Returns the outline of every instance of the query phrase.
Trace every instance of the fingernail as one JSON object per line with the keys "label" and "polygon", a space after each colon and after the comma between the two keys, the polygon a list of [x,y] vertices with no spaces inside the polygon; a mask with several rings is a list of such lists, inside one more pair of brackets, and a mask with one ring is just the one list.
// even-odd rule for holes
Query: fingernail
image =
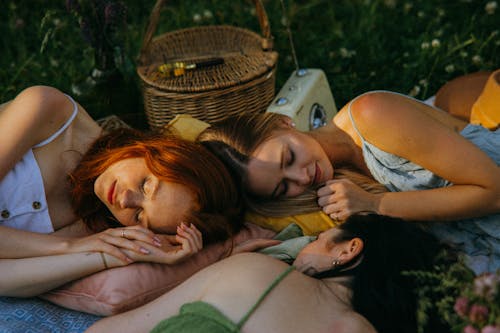
{"label": "fingernail", "polygon": [[156,240],[157,239],[153,240],[154,245],[158,247],[161,247],[161,242]]}
{"label": "fingernail", "polygon": [[141,252],[145,254],[150,254],[150,251],[142,247],[140,248],[140,252]]}
{"label": "fingernail", "polygon": [[133,263],[133,260],[131,258],[127,257],[126,256],[126,261],[129,263]]}
{"label": "fingernail", "polygon": [[160,238],[156,236],[155,237],[154,235],[153,240],[159,243],[161,242]]}

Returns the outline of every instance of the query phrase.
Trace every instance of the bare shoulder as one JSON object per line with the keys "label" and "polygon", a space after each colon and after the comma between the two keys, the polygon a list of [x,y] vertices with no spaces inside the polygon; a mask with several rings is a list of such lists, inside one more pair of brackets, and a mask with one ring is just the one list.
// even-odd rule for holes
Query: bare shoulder
{"label": "bare shoulder", "polygon": [[375,91],[365,93],[357,97],[350,102],[351,115],[359,126],[363,126],[366,124],[381,124],[400,121],[402,118],[406,118],[409,114],[418,115],[414,110],[423,110],[431,108],[417,100],[401,94],[387,91]]}
{"label": "bare shoulder", "polygon": [[340,333],[376,333],[377,331],[369,321],[364,317],[358,313],[350,311],[343,315],[340,322],[336,328],[335,332]]}
{"label": "bare shoulder", "polygon": [[6,123],[11,127],[18,128],[20,132],[29,130],[30,136],[35,143],[44,139],[49,135],[54,132],[64,123],[71,113],[73,106],[71,100],[60,91],[54,88],[46,86],[32,86],[19,93],[13,101],[8,104],[6,108],[2,111],[2,121]]}

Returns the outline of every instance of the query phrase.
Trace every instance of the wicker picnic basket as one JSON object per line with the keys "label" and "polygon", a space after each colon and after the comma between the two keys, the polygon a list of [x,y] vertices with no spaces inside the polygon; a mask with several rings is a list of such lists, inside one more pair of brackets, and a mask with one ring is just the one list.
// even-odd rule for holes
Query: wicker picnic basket
{"label": "wicker picnic basket", "polygon": [[[272,50],[273,46],[268,17],[260,0],[253,0],[260,25],[262,36],[252,31],[238,27],[223,25],[202,26],[178,30],[162,34],[153,38],[165,0],[158,0],[152,11],[139,56],[137,71],[141,80],[145,111],[149,125],[154,130],[159,130],[178,114],[188,114],[198,119],[211,123],[242,112],[264,112],[274,97],[275,81],[275,73],[278,54]],[[158,65],[179,61],[194,63],[214,58],[223,59],[223,64],[187,71],[183,76],[171,77],[159,76]]]}

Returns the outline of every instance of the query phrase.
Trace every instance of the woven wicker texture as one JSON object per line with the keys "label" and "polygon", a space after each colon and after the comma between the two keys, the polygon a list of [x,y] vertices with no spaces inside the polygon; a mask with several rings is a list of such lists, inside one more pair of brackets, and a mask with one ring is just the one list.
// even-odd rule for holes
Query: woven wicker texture
{"label": "woven wicker texture", "polygon": [[[145,111],[150,127],[154,130],[159,130],[178,114],[189,114],[196,118],[211,123],[241,112],[264,112],[274,96],[275,72],[278,54],[272,50],[272,40],[267,16],[260,0],[254,0],[256,10],[263,36],[246,29],[226,25],[216,26],[203,26],[178,30],[153,37],[160,15],[164,0],[159,0],[153,9],[142,47],[137,71],[142,83]],[[187,71],[183,76],[169,77],[162,75],[158,70],[159,65],[176,61],[194,63],[215,58],[223,58],[223,64]]]}

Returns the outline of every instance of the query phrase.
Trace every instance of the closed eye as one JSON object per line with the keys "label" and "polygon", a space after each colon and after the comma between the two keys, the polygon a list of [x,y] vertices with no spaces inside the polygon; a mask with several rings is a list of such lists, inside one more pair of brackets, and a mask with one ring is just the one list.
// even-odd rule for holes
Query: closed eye
{"label": "closed eye", "polygon": [[141,214],[143,210],[144,209],[140,208],[139,209],[138,208],[134,217],[136,224],[140,224],[141,222]]}
{"label": "closed eye", "polygon": [[288,156],[286,165],[289,166],[293,164],[295,160],[295,154],[292,150],[288,149]]}
{"label": "closed eye", "polygon": [[145,177],[140,184],[140,189],[141,193],[146,194],[146,186],[148,179],[148,177]]}

